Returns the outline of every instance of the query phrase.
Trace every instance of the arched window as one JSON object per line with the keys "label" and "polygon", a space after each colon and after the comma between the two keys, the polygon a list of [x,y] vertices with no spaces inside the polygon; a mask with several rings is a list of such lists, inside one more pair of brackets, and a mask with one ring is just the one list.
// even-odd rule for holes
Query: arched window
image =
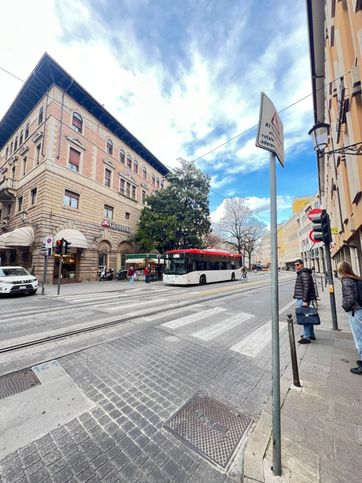
{"label": "arched window", "polygon": [[81,115],[79,113],[75,112],[74,111],[72,118],[72,128],[79,133],[82,133],[83,120]]}
{"label": "arched window", "polygon": [[26,126],[25,131],[25,138],[26,140],[29,136],[29,122]]}
{"label": "arched window", "polygon": [[135,159],[133,163],[133,169],[135,173],[138,173],[138,161]]}
{"label": "arched window", "polygon": [[43,106],[42,106],[39,111],[38,120],[38,126],[43,122],[44,110]]}
{"label": "arched window", "polygon": [[19,142],[19,146],[21,146],[23,142],[23,138],[24,140],[23,135],[23,129],[20,134]]}
{"label": "arched window", "polygon": [[109,155],[113,155],[113,142],[109,139],[107,139],[106,150]]}
{"label": "arched window", "polygon": [[12,155],[13,151],[13,142],[11,142],[10,147],[10,155]]}
{"label": "arched window", "polygon": [[143,167],[143,172],[142,170],[143,174],[143,178],[146,179],[147,179],[147,171],[146,167]]}
{"label": "arched window", "polygon": [[7,145],[6,150],[6,160],[8,158],[9,154],[9,148]]}
{"label": "arched window", "polygon": [[15,138],[14,148],[14,152],[17,150],[18,146],[18,137]]}
{"label": "arched window", "polygon": [[123,149],[121,149],[119,154],[120,162],[123,164],[125,164],[125,151],[124,153]]}
{"label": "arched window", "polygon": [[127,168],[128,166],[131,170],[132,166],[132,161],[131,156],[127,156]]}
{"label": "arched window", "polygon": [[155,176],[156,175],[152,174],[152,183],[155,187],[156,182],[155,181]]}
{"label": "arched window", "polygon": [[158,177],[156,179],[156,187],[159,188],[160,186],[160,181]]}

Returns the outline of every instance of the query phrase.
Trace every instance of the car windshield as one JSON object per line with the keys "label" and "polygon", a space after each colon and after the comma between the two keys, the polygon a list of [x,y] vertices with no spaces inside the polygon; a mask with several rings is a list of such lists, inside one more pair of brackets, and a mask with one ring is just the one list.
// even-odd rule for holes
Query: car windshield
{"label": "car windshield", "polygon": [[5,277],[20,276],[29,275],[29,274],[25,269],[20,267],[16,267],[2,268],[0,266],[0,277]]}

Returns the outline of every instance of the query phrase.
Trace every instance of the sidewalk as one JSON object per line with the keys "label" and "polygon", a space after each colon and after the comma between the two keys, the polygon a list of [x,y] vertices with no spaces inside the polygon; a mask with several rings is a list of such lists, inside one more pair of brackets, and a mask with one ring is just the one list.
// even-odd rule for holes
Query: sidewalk
{"label": "sidewalk", "polygon": [[[290,367],[282,377],[281,390],[282,477],[275,477],[272,472],[273,457],[271,431],[272,427],[272,410],[271,399],[262,414],[252,435],[247,444],[244,461],[244,483],[258,482],[327,483],[356,483],[362,481],[362,378],[350,372],[350,368],[356,366],[357,355],[346,315],[341,308],[341,290],[339,281],[335,281],[336,298],[339,332],[331,330],[332,325],[328,290],[322,291],[318,285],[320,298],[319,311],[322,323],[316,330],[317,341],[306,346],[298,347],[299,372],[302,388],[297,388],[292,385],[292,375]],[[302,329],[295,324],[296,342]]]}
{"label": "sidewalk", "polygon": [[[129,289],[138,288],[142,288],[146,286],[145,282],[142,280],[135,281],[134,286],[130,287],[127,280],[114,280],[110,281],[101,281],[103,282],[96,281],[92,282],[70,283],[60,284],[60,295],[71,295],[86,294],[99,293],[123,291]],[[57,295],[57,285],[47,284],[45,287],[45,294],[52,296]],[[164,286],[162,281],[153,281],[147,285],[147,288]],[[42,289],[41,282],[38,289],[38,293],[41,294]]]}

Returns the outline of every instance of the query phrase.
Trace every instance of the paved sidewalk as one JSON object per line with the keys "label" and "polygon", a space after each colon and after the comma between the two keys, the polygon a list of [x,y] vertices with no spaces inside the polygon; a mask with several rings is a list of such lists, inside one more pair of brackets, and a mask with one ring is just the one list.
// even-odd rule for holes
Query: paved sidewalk
{"label": "paved sidewalk", "polygon": [[[254,432],[247,445],[244,460],[244,479],[246,483],[256,482],[335,483],[359,483],[362,479],[362,377],[350,373],[350,367],[356,367],[357,355],[346,315],[341,308],[341,291],[339,281],[335,281],[339,331],[331,330],[332,325],[328,291],[320,292],[319,312],[323,323],[316,331],[317,341],[298,348],[299,369],[302,389],[295,388],[292,384],[292,375],[290,369],[282,376],[281,391],[282,477],[274,476],[271,469],[273,461],[271,431],[272,427],[272,413],[271,400],[263,412]],[[296,340],[299,340],[300,328],[295,324]]]}
{"label": "paved sidewalk", "polygon": [[[142,280],[135,281],[134,286],[130,287],[127,280],[113,280],[111,281],[102,281],[74,283],[61,284],[60,289],[60,295],[75,295],[82,294],[101,293],[122,291],[135,288],[143,288],[147,284]],[[45,286],[45,294],[52,296],[57,294],[57,285],[49,284]],[[164,286],[163,281],[154,281],[147,285],[147,289]],[[42,289],[41,283],[37,292],[40,294]]]}

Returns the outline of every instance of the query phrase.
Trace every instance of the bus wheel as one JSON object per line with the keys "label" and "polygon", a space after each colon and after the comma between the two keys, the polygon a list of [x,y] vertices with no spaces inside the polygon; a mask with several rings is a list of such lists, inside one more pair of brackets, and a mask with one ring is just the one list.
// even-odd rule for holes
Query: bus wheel
{"label": "bus wheel", "polygon": [[206,284],[206,277],[205,275],[201,275],[200,277],[199,284],[202,285]]}
{"label": "bus wheel", "polygon": [[235,274],[233,271],[231,278],[232,281],[235,281]]}

